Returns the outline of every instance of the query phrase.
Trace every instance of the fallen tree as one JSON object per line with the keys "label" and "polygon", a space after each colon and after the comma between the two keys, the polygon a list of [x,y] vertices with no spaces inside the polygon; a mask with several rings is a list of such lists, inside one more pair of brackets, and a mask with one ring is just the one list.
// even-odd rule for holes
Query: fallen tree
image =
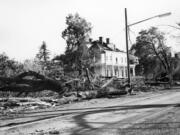
{"label": "fallen tree", "polygon": [[[46,77],[40,74],[33,71],[30,71],[22,73],[15,77],[0,77],[0,91],[4,91],[19,92],[20,94],[26,92],[24,93],[33,92],[37,92],[45,90],[50,90],[56,92],[61,95],[68,89],[68,84],[67,80],[61,79],[62,80],[57,80]],[[68,82],[71,82],[78,79],[73,79]]]}

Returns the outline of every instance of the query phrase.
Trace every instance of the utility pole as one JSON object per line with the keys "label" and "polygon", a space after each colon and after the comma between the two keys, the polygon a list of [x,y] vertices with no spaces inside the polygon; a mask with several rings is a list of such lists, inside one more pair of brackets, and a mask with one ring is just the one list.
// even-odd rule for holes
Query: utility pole
{"label": "utility pole", "polygon": [[128,40],[128,31],[130,26],[134,26],[135,25],[143,22],[146,21],[151,20],[149,19],[160,18],[165,17],[171,15],[171,12],[169,12],[162,14],[157,15],[143,20],[136,22],[132,24],[129,24],[128,26],[127,17],[127,10],[125,7],[125,30],[126,44],[127,59],[127,67],[128,81],[128,85],[131,86],[130,71],[129,57],[129,53]]}
{"label": "utility pole", "polygon": [[129,53],[128,40],[128,30],[127,17],[127,10],[125,7],[125,32],[126,42],[126,46],[127,60],[127,69],[128,81],[128,85],[131,86],[130,72],[129,58]]}

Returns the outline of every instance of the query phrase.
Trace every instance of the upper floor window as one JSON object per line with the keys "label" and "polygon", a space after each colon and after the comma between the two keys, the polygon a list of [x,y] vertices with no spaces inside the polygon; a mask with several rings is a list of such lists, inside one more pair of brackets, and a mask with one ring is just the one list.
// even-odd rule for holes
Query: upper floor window
{"label": "upper floor window", "polygon": [[112,56],[110,56],[110,60],[112,61]]}
{"label": "upper floor window", "polygon": [[116,65],[118,62],[118,58],[116,56]]}
{"label": "upper floor window", "polygon": [[121,57],[121,63],[123,63],[123,57]]}
{"label": "upper floor window", "polygon": [[108,56],[106,56],[106,60],[108,60]]}

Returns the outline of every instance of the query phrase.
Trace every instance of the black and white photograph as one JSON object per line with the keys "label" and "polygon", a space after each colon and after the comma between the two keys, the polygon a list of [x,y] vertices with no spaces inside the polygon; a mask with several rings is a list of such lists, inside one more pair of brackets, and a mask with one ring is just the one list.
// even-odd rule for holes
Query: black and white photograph
{"label": "black and white photograph", "polygon": [[0,135],[180,135],[180,0],[0,0]]}

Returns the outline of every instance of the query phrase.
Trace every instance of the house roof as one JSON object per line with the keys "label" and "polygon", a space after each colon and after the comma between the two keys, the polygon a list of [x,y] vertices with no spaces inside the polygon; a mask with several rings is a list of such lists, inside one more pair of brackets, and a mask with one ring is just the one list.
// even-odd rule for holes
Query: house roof
{"label": "house roof", "polygon": [[[93,40],[90,44],[92,45],[89,47],[89,49],[97,47],[101,50],[100,51],[104,53],[105,51],[109,51],[118,52],[126,53],[126,52],[119,49],[115,47],[115,45],[111,43],[110,44],[104,43],[106,42],[100,43],[100,41],[98,40],[94,41]],[[129,58],[132,59],[137,59],[137,57],[130,53],[129,54]],[[111,47],[114,46],[114,48]]]}
{"label": "house roof", "polygon": [[106,51],[122,52],[125,53],[127,52],[120,50],[119,49],[115,47],[116,48],[112,48],[109,46],[115,46],[115,45],[111,43],[109,44],[102,42],[104,43],[101,43],[97,40],[90,43],[93,45],[89,48],[92,48],[96,46],[100,48],[101,50],[102,48],[102,51],[108,50]]}

